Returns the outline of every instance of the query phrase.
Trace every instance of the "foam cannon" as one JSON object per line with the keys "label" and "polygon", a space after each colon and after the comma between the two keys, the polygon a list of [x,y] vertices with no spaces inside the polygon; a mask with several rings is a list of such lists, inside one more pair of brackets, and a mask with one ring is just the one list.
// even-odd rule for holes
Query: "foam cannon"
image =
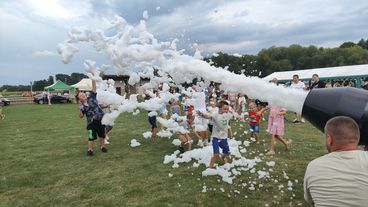
{"label": "foam cannon", "polygon": [[350,117],[356,121],[359,126],[360,132],[360,140],[359,144],[364,145],[368,145],[368,90],[359,89],[350,87],[343,87],[339,88],[332,88],[314,89],[309,92],[304,102],[302,113],[304,117],[308,120],[316,127],[323,132],[326,123],[330,118],[341,115]]}

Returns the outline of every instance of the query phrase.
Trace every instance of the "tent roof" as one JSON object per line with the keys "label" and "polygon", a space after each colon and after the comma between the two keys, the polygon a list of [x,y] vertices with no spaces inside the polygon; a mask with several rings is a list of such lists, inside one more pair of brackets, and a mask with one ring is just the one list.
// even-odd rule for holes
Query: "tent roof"
{"label": "tent roof", "polygon": [[77,83],[71,86],[78,89],[80,90],[87,91],[93,90],[92,89],[92,80],[87,78],[85,78],[83,79]]}
{"label": "tent roof", "polygon": [[70,86],[59,80],[58,79],[55,83],[49,86],[47,86],[43,89],[51,91],[58,90],[69,90],[73,88],[74,87]]}
{"label": "tent roof", "polygon": [[342,77],[340,78],[349,77],[360,76],[364,77],[368,77],[368,64],[367,64],[362,65],[343,66],[335,67],[319,68],[315,69],[295,70],[291,71],[275,72],[269,75],[262,79],[269,81],[273,79],[273,78],[277,78],[280,82],[281,81],[291,80],[294,74],[298,74],[300,79],[311,79],[312,75],[314,74],[318,74],[319,78],[323,79],[326,78],[333,78]]}

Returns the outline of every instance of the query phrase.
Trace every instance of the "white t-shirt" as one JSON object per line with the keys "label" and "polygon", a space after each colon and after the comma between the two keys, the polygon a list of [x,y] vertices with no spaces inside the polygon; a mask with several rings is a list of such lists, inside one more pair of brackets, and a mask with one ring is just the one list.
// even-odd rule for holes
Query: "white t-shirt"
{"label": "white t-shirt", "polygon": [[297,83],[292,82],[290,86],[290,88],[299,89],[304,89],[305,87],[305,86],[304,82],[300,81]]}
{"label": "white t-shirt", "polygon": [[304,179],[304,199],[310,203],[314,203],[314,206],[347,206],[351,207],[356,206],[368,206],[368,198],[367,194],[368,190],[368,152],[357,150],[351,151],[333,152],[318,158],[309,163],[308,167],[307,167]]}
{"label": "white t-shirt", "polygon": [[213,131],[212,132],[211,137],[215,137],[221,139],[226,139],[228,136],[228,128],[229,120],[231,119],[232,115],[228,113],[219,114],[218,112],[214,112],[216,113],[212,114],[213,127]]}
{"label": "white t-shirt", "polygon": [[[193,92],[192,97],[192,98],[194,101],[194,110],[202,110],[200,111],[205,110],[206,110],[206,105],[205,100],[206,102],[206,97],[204,92]],[[206,111],[204,111],[202,111],[204,112]]]}
{"label": "white t-shirt", "polygon": [[[214,106],[216,107],[208,106],[207,109],[208,113],[212,116],[214,113],[218,112],[218,107]],[[209,121],[210,126],[211,125],[213,125],[213,122],[211,118]]]}

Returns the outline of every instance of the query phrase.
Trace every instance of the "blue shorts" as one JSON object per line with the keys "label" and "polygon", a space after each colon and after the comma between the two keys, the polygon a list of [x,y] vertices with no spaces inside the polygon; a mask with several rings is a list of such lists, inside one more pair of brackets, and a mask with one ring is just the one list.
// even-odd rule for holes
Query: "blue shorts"
{"label": "blue shorts", "polygon": [[156,117],[157,116],[148,116],[148,120],[151,125],[152,129],[157,128]]}
{"label": "blue shorts", "polygon": [[228,154],[230,150],[229,151],[229,146],[227,140],[228,139],[219,139],[215,137],[213,137],[212,141],[212,145],[214,154],[220,154],[219,149],[220,148],[221,148],[224,154]]}
{"label": "blue shorts", "polygon": [[260,129],[259,125],[252,125],[254,126],[250,125],[249,124],[249,128],[251,132],[259,133],[259,127]]}

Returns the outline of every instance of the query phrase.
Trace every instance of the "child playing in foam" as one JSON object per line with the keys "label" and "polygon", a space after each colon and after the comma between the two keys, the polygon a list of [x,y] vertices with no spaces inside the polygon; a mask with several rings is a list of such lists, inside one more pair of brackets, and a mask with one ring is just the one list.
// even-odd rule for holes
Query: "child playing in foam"
{"label": "child playing in foam", "polygon": [[249,117],[249,128],[251,133],[251,137],[254,137],[258,145],[260,142],[260,134],[259,136],[260,126],[261,116],[263,111],[259,110],[256,105],[255,102],[250,102],[249,105],[249,109],[248,113]]}
{"label": "child playing in foam", "polygon": [[270,135],[271,141],[270,150],[265,154],[268,155],[274,155],[275,153],[275,149],[276,139],[280,141],[284,144],[286,149],[288,149],[290,145],[291,141],[291,140],[287,141],[283,136],[284,136],[284,116],[287,112],[287,109],[283,108],[280,107],[274,104],[269,104],[269,105],[261,110],[263,112],[266,110],[270,110],[269,115],[268,124],[268,128],[267,130]]}
{"label": "child playing in foam", "polygon": [[[228,131],[229,121],[232,117],[232,114],[228,113],[229,111],[229,103],[225,101],[220,101],[219,104],[219,111],[214,113],[215,114],[204,114],[198,111],[198,115],[204,118],[211,119],[213,122],[213,130],[211,136],[212,139],[213,155],[210,162],[209,166],[210,168],[214,168],[215,163],[219,157],[220,158],[226,163],[228,162],[228,156],[230,152],[229,146],[227,141],[228,135]],[[222,149],[222,153],[220,155],[220,148]]]}
{"label": "child playing in foam", "polygon": [[184,127],[188,132],[189,133],[180,133],[179,135],[179,139],[181,142],[181,144],[179,148],[179,150],[182,154],[185,151],[184,146],[187,146],[187,150],[190,151],[192,148],[193,141],[189,135],[190,132],[192,131],[193,127],[194,116],[190,113],[188,113],[186,117],[186,120],[181,122],[180,123],[179,125]]}

